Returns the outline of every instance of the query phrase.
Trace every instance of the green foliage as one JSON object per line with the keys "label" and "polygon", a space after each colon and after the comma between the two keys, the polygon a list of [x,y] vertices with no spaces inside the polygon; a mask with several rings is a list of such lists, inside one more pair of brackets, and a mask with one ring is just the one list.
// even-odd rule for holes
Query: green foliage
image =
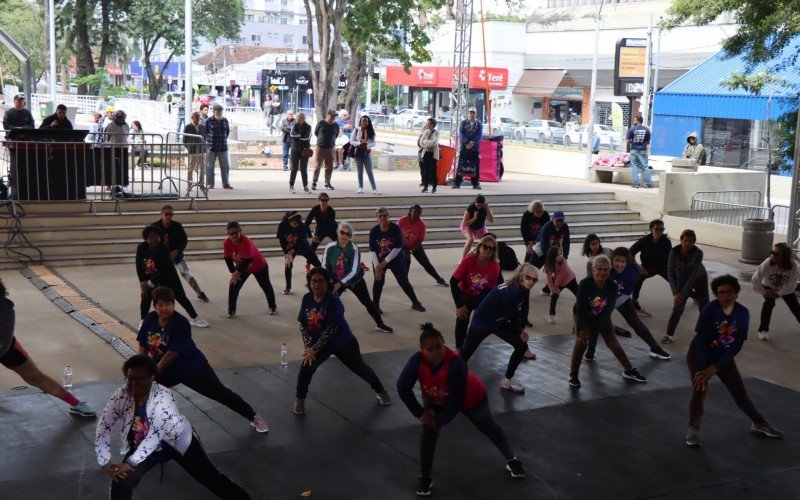
{"label": "green foliage", "polygon": [[[0,7],[0,26],[21,48],[27,52],[31,59],[32,70],[34,79],[38,79],[44,73],[47,66],[46,56],[47,52],[47,37],[42,35],[46,32],[44,20],[44,12],[40,3],[32,3],[25,0],[2,0],[2,7]],[[13,76],[16,86],[22,82],[23,74],[23,69],[14,56],[2,46],[0,46],[0,63],[6,76]]]}
{"label": "green foliage", "polygon": [[771,73],[767,72],[760,72],[747,75],[737,72],[733,72],[728,80],[721,82],[722,85],[732,90],[742,89],[749,93],[759,96],[765,91],[768,86],[775,87],[783,86],[785,82]]}
{"label": "green foliage", "polygon": [[[794,112],[786,113],[779,117],[775,122],[779,125],[774,136],[774,147],[779,152],[780,160],[777,162],[782,170],[791,170],[795,151],[795,138],[797,131],[797,125],[798,113],[796,109]],[[793,105],[797,107],[797,102]]]}
{"label": "green foliage", "polygon": [[[97,92],[107,83],[107,74],[105,69],[101,69],[92,75],[72,79],[70,82],[80,86],[81,85],[86,85],[93,92]],[[108,92],[103,95],[113,95]]]}

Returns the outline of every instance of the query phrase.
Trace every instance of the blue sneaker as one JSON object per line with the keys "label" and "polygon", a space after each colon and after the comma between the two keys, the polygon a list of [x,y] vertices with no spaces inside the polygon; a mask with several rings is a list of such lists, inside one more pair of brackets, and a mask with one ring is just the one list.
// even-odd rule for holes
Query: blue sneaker
{"label": "blue sneaker", "polygon": [[93,418],[96,416],[96,412],[89,407],[87,403],[83,402],[79,402],[79,404],[70,407],[69,412],[71,414],[78,415],[82,417]]}

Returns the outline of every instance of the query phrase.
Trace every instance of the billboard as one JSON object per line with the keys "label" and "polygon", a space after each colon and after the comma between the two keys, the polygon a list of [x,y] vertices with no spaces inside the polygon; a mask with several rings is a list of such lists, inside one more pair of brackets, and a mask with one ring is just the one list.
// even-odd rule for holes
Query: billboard
{"label": "billboard", "polygon": [[633,97],[642,95],[644,78],[646,69],[646,39],[634,38],[622,38],[616,42],[614,73],[614,94],[618,96],[629,96]]}

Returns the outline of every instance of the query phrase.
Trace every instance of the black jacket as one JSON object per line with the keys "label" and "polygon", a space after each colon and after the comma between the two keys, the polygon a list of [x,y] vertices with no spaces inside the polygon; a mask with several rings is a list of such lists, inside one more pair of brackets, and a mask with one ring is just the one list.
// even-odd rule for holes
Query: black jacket
{"label": "black jacket", "polygon": [[640,253],[641,265],[652,275],[666,275],[670,252],[672,248],[671,241],[665,235],[660,238],[658,242],[654,244],[652,234],[648,234],[635,242],[630,248],[631,257],[633,258]]}

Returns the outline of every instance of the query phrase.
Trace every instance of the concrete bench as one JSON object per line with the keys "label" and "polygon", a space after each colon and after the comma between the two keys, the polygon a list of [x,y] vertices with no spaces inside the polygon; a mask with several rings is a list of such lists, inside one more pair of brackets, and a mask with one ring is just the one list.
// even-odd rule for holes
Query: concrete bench
{"label": "concrete bench", "polygon": [[390,171],[395,170],[395,163],[399,160],[403,160],[418,161],[418,158],[416,154],[385,153],[377,156],[376,166],[375,168],[379,170],[385,170]]}
{"label": "concrete bench", "polygon": [[[632,184],[632,174],[630,168],[626,166],[592,166],[595,173],[595,182],[602,183],[611,183]],[[665,170],[650,169],[650,173],[653,186],[657,186],[660,178],[665,172]]]}

